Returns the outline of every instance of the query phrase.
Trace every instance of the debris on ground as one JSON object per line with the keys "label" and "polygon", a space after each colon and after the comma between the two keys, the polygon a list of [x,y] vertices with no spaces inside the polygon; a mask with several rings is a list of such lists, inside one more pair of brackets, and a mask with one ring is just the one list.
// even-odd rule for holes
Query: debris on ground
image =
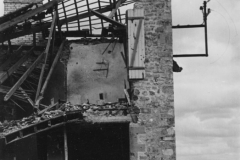
{"label": "debris on ground", "polygon": [[84,117],[89,117],[96,116],[101,117],[122,116],[126,116],[130,112],[128,103],[124,102],[120,103],[119,102],[115,103],[106,103],[102,105],[90,104],[74,105],[68,102],[63,104],[56,106],[57,107],[51,110],[48,110],[38,115],[39,114],[34,114],[28,117],[25,117],[19,120],[13,120],[9,121],[5,120],[4,122],[0,122],[0,138],[4,137],[4,136],[32,125],[36,124],[45,120],[51,119],[65,114],[69,112],[76,111],[81,112]]}

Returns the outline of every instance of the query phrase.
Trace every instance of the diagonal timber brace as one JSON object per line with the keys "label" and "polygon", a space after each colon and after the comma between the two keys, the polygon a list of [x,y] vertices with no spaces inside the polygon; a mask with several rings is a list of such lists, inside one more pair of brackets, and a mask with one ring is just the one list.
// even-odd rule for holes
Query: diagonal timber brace
{"label": "diagonal timber brace", "polygon": [[96,11],[92,10],[91,9],[91,13],[93,13],[93,14],[101,19],[102,19],[110,23],[119,27],[124,28],[126,27],[124,24],[120,23],[119,22],[112,19]]}
{"label": "diagonal timber brace", "polygon": [[61,44],[57,53],[55,57],[49,72],[45,81],[42,88],[40,93],[36,100],[35,105],[36,106],[38,106],[40,102],[43,97],[45,91],[47,87],[49,81],[52,75],[54,69],[58,61],[62,51],[63,47],[65,43],[65,39]]}
{"label": "diagonal timber brace", "polygon": [[42,83],[43,76],[44,74],[45,68],[47,61],[50,47],[52,38],[53,32],[55,28],[55,24],[57,16],[57,15],[56,11],[55,11],[53,19],[51,26],[50,33],[48,37],[48,40],[46,49],[44,53],[45,56],[44,63],[42,66],[42,67],[39,80],[38,86],[36,94],[35,101],[36,101],[39,95]]}
{"label": "diagonal timber brace", "polygon": [[8,101],[14,93],[21,85],[26,79],[37,65],[38,65],[42,58],[44,54],[44,51],[35,61],[22,76],[8,92],[4,98],[4,101]]}

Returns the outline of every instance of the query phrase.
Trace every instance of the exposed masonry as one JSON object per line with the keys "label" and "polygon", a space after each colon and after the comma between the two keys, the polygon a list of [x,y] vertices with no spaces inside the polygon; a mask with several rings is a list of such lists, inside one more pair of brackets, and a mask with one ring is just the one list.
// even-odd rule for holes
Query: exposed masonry
{"label": "exposed masonry", "polygon": [[[6,14],[10,12],[12,12],[27,5],[31,3],[37,3],[39,6],[42,5],[42,0],[4,0],[4,14]],[[14,45],[32,45],[33,41],[33,36],[31,35],[27,35],[25,36],[11,40],[11,43]],[[36,42],[37,44],[41,43],[42,38],[41,33],[36,33]],[[7,42],[4,43],[7,44]]]}
{"label": "exposed masonry", "polygon": [[133,84],[133,99],[135,104],[140,108],[139,123],[131,125],[131,147],[131,160],[176,160],[174,121],[174,103],[173,80],[172,63],[173,65],[172,52],[172,33],[171,4],[171,0],[138,0],[134,7],[138,9],[143,7],[145,11],[145,40],[146,48],[145,52],[146,56],[145,62],[146,70],[146,76],[144,80],[138,81]]}

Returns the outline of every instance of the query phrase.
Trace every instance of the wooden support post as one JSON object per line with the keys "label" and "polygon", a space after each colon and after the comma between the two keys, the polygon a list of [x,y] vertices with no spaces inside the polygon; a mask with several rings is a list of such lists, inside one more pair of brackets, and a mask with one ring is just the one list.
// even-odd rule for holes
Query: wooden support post
{"label": "wooden support post", "polygon": [[67,124],[65,124],[63,129],[64,131],[63,130],[64,134],[64,155],[65,159],[63,160],[68,160],[68,148],[67,139],[67,135],[66,126],[65,125]]}
{"label": "wooden support post", "polygon": [[10,90],[6,95],[4,98],[4,101],[10,100],[9,99],[20,86],[22,84],[32,71],[37,65],[40,61],[42,58],[44,53],[42,53],[28,69],[17,82]]}
{"label": "wooden support post", "polygon": [[114,25],[118,26],[119,27],[125,28],[126,26],[125,25],[114,20],[96,11],[92,10],[90,10],[92,14],[93,13],[95,16],[99,17],[99,18],[104,20],[108,22],[113,24]]}
{"label": "wooden support post", "polygon": [[43,76],[44,75],[45,67],[47,62],[49,51],[51,40],[53,32],[53,31],[55,27],[56,15],[57,17],[56,11],[55,11],[51,27],[50,32],[48,39],[47,45],[46,49],[44,53],[45,57],[44,64],[43,63],[42,67],[39,80],[38,86],[35,99],[35,103],[37,100],[41,89]]}

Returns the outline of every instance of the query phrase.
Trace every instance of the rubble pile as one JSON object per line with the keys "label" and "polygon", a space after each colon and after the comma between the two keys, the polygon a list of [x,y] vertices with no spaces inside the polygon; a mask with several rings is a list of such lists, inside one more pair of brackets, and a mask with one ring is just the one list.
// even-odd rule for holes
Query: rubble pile
{"label": "rubble pile", "polygon": [[28,117],[25,117],[20,120],[13,120],[9,121],[5,120],[4,122],[0,123],[0,138],[5,136],[6,135],[11,133],[22,129],[34,124],[36,124],[45,120],[61,116],[70,112],[80,112],[82,113],[84,117],[93,116],[103,116],[107,117],[114,116],[125,116],[130,112],[128,104],[124,102],[125,103],[106,103],[102,105],[88,104],[77,105],[73,105],[68,102],[57,106],[54,110],[48,110],[40,114],[34,114]]}

